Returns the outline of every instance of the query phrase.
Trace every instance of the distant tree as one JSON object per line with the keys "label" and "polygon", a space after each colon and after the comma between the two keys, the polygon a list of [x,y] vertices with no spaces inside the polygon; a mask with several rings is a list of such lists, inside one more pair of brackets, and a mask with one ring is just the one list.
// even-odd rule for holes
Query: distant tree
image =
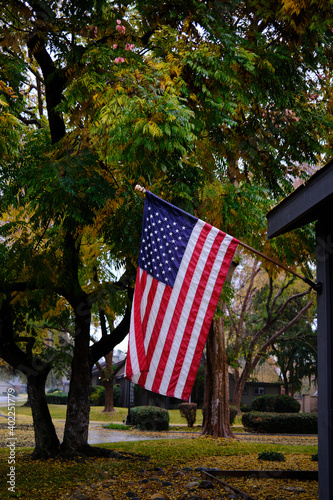
{"label": "distant tree", "polygon": [[[317,380],[317,333],[313,323],[307,315],[304,315],[297,324],[282,336],[272,345],[271,350],[272,355],[276,358],[277,364],[281,371],[280,375],[284,386],[285,393],[293,396],[300,394],[305,379],[308,379],[310,383]],[[291,312],[286,311],[287,314]]]}
{"label": "distant tree", "polygon": [[232,402],[240,409],[241,396],[249,376],[260,362],[268,355],[272,355],[275,351],[277,344],[292,335],[292,331],[299,329],[309,321],[309,311],[313,303],[312,299],[307,296],[311,290],[300,282],[296,284],[294,278],[285,278],[281,276],[274,280],[266,275],[258,281],[259,274],[266,274],[258,262],[254,261],[252,267],[246,277],[245,267],[240,270],[243,284],[240,288],[234,302],[227,306],[228,314],[228,361],[233,370],[235,381],[235,388]]}
{"label": "distant tree", "polygon": [[[115,368],[113,365],[113,350],[112,350],[104,355],[105,363],[103,367],[99,361],[95,362],[100,374],[100,381],[101,385],[105,388],[105,406],[103,411],[108,413],[114,411],[114,381],[117,374],[121,369],[124,365],[126,360],[121,361]],[[100,309],[99,311],[101,331],[102,331],[102,338],[106,339],[108,334],[107,330],[106,317],[104,311]],[[114,328],[113,321],[109,319],[109,329],[112,331]]]}

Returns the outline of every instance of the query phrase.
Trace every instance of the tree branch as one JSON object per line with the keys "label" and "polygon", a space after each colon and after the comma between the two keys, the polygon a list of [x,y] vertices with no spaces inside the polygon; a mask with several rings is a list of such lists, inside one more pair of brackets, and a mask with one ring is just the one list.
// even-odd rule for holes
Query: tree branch
{"label": "tree branch", "polygon": [[253,359],[251,366],[251,372],[255,368],[261,357],[274,342],[281,335],[298,321],[301,317],[313,304],[312,300],[307,302],[307,303],[298,314],[283,327],[279,330],[271,337],[264,343],[260,350]]}
{"label": "tree branch", "polygon": [[[105,337],[103,337],[92,346],[90,348],[90,352],[91,366],[93,366],[99,359],[112,350],[118,344],[125,338],[129,331],[130,324],[131,308],[131,303],[129,303],[126,309],[125,315],[120,323],[113,331],[113,332]],[[133,288],[128,291],[129,300],[132,301],[133,293]]]}
{"label": "tree branch", "polygon": [[26,125],[35,125],[39,128],[42,128],[42,126],[40,122],[37,118],[32,118],[28,119],[23,117],[22,115],[18,115],[19,120]]}
{"label": "tree branch", "polygon": [[48,115],[50,129],[52,142],[53,144],[59,141],[66,133],[65,124],[60,114],[56,111],[56,107],[62,102],[62,94],[67,80],[64,71],[57,69],[50,55],[47,51],[44,43],[44,39],[37,33],[29,37],[27,42],[27,46],[39,65],[40,66],[45,84],[45,92]]}

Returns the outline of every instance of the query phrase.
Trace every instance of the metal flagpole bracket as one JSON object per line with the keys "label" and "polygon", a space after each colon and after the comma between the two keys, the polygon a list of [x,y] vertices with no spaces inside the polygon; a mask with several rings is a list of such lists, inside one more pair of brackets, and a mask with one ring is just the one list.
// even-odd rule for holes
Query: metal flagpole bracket
{"label": "metal flagpole bracket", "polygon": [[316,283],[312,282],[309,278],[305,277],[304,276],[303,281],[306,283],[311,286],[311,288],[317,292],[319,296],[320,294],[321,296],[323,289],[323,283],[320,281]]}

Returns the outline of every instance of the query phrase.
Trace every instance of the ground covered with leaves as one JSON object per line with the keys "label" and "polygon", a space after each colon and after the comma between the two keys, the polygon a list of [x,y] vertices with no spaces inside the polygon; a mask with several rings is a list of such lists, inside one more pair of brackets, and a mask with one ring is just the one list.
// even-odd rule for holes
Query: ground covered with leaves
{"label": "ground covered with leaves", "polygon": [[[86,458],[81,456],[75,460],[50,460],[46,461],[32,460],[29,455],[31,449],[19,447],[33,438],[32,427],[23,423],[16,428],[17,445],[16,449],[15,478],[16,483],[15,494],[9,492],[4,479],[8,473],[8,448],[6,449],[6,429],[0,429],[1,446],[0,455],[0,495],[2,499],[12,498],[60,500],[126,500],[130,498],[144,500],[218,500],[230,498],[241,498],[232,490],[223,488],[204,479],[201,474],[201,468],[217,468],[225,470],[318,470],[318,462],[312,460],[313,455],[317,452],[317,440],[315,436],[259,436],[247,434],[238,435],[236,440],[217,439],[200,437],[199,433],[178,433],[182,438],[177,439],[174,433],[162,435],[161,433],[143,433],[145,438],[149,437],[152,440],[105,444],[104,446],[125,454],[126,459]],[[313,500],[318,498],[318,482],[312,480],[302,481],[286,479],[227,478],[223,476],[222,480],[258,500],[286,500],[290,499]],[[259,459],[259,454],[267,451],[283,453],[285,461],[267,461]],[[140,437],[140,433],[135,430],[136,439]],[[61,422],[57,426],[61,432]],[[132,458],[130,454],[140,455]]]}

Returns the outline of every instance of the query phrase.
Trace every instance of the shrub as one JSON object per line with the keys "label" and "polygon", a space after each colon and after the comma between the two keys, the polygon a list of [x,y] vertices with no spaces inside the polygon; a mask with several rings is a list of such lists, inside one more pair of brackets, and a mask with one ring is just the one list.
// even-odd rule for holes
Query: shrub
{"label": "shrub", "polygon": [[57,404],[66,405],[68,401],[68,394],[64,394],[60,391],[55,392],[57,393],[47,394],[46,393],[46,398],[47,404]]}
{"label": "shrub", "polygon": [[247,405],[243,403],[241,403],[240,408],[241,412],[244,413],[250,413],[248,412],[252,411],[252,407],[249,405]]}
{"label": "shrub", "polygon": [[275,397],[276,402],[275,403],[275,410],[273,410],[277,413],[298,413],[300,412],[301,406],[299,402],[294,398],[288,395],[281,394]]}
{"label": "shrub", "polygon": [[155,431],[169,430],[169,414],[166,409],[152,406],[138,406],[130,409],[130,418],[131,424],[137,426],[142,430]]}
{"label": "shrub", "polygon": [[185,418],[187,422],[188,427],[193,427],[194,424],[196,420],[197,403],[182,403],[178,405],[178,409],[180,410],[181,417]]}
{"label": "shrub", "polygon": [[258,455],[258,459],[260,460],[273,461],[285,461],[285,458],[283,454],[278,452],[268,451],[270,452],[263,452]]}
{"label": "shrub", "polygon": [[317,414],[313,414],[283,413],[283,414],[263,412],[251,412],[242,415],[242,422],[246,430],[251,432],[264,433],[298,434],[317,434],[318,424],[318,419]]}
{"label": "shrub", "polygon": [[294,398],[288,395],[282,394],[277,395],[270,395],[260,396],[254,399],[252,403],[252,411],[266,412],[283,413],[298,413],[300,410],[300,403]]}
{"label": "shrub", "polygon": [[230,425],[234,425],[233,424],[237,415],[237,408],[236,406],[230,405],[229,410],[230,416],[229,421],[230,419]]}
{"label": "shrub", "polygon": [[104,406],[105,404],[105,388],[102,386],[92,386],[92,389],[90,397],[90,404],[93,406]]}
{"label": "shrub", "polygon": [[122,424],[112,423],[110,423],[102,427],[107,428],[113,430],[130,430],[131,428],[131,426],[130,425]]}
{"label": "shrub", "polygon": [[317,461],[318,463],[318,451],[316,454],[312,455],[311,460],[313,461]]}

